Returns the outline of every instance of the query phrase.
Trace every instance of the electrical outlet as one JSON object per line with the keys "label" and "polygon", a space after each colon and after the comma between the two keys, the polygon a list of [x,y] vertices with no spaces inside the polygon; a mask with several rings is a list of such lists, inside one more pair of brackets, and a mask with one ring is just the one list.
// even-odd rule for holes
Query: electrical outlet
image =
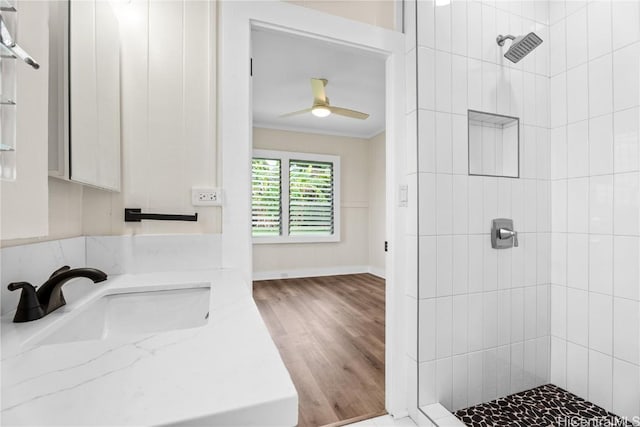
{"label": "electrical outlet", "polygon": [[222,205],[222,193],[220,188],[206,187],[192,187],[192,206],[218,206]]}

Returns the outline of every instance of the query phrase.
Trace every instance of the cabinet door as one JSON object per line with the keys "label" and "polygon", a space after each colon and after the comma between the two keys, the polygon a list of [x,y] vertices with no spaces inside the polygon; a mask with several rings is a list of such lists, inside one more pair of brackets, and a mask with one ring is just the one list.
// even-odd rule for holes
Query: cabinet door
{"label": "cabinet door", "polygon": [[110,2],[96,0],[92,1],[71,1],[69,11],[69,148],[70,155],[69,174],[70,180],[113,191],[120,191],[121,162],[120,151],[121,146],[120,129],[120,48],[119,25]]}

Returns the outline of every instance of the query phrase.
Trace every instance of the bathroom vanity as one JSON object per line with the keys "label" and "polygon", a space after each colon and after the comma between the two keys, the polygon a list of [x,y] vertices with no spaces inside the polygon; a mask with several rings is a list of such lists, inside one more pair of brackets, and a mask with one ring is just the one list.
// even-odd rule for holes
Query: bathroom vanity
{"label": "bathroom vanity", "polygon": [[20,324],[12,323],[13,312],[2,316],[2,425],[236,425],[240,426],[261,425],[293,426],[297,424],[298,401],[296,391],[253,301],[249,290],[233,270],[198,271],[116,275],[95,286],[95,290],[83,298],[73,301],[42,319]]}

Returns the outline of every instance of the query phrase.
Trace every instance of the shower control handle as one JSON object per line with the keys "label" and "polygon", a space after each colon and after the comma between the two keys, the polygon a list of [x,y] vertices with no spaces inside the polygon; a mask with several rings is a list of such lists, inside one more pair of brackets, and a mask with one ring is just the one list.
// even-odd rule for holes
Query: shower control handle
{"label": "shower control handle", "polygon": [[506,249],[520,246],[519,245],[518,234],[513,224],[513,220],[505,218],[492,219],[491,236],[491,240],[492,248],[499,249]]}
{"label": "shower control handle", "polygon": [[517,231],[510,230],[505,228],[500,228],[498,231],[498,238],[503,240],[506,239],[513,238],[513,245],[514,247],[518,247],[518,235]]}

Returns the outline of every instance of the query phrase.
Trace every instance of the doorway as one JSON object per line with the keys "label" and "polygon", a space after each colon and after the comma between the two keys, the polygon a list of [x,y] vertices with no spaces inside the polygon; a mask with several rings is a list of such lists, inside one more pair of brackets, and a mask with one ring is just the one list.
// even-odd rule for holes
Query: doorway
{"label": "doorway", "polygon": [[385,208],[386,236],[390,249],[386,256],[385,321],[385,408],[390,413],[399,417],[407,415],[405,364],[407,351],[405,335],[406,321],[404,314],[404,282],[412,278],[405,267],[407,250],[404,229],[408,211],[396,202],[403,182],[407,182],[408,173],[405,166],[404,135],[405,86],[404,81],[404,38],[402,34],[318,13],[281,2],[222,2],[220,6],[220,100],[219,113],[222,179],[225,189],[225,200],[222,225],[223,266],[241,271],[249,284],[251,283],[253,258],[251,224],[251,200],[247,195],[251,193],[251,159],[253,155],[253,138],[251,78],[251,28],[258,28],[305,36],[358,48],[385,56],[385,82],[386,176],[385,180],[386,200]]}

